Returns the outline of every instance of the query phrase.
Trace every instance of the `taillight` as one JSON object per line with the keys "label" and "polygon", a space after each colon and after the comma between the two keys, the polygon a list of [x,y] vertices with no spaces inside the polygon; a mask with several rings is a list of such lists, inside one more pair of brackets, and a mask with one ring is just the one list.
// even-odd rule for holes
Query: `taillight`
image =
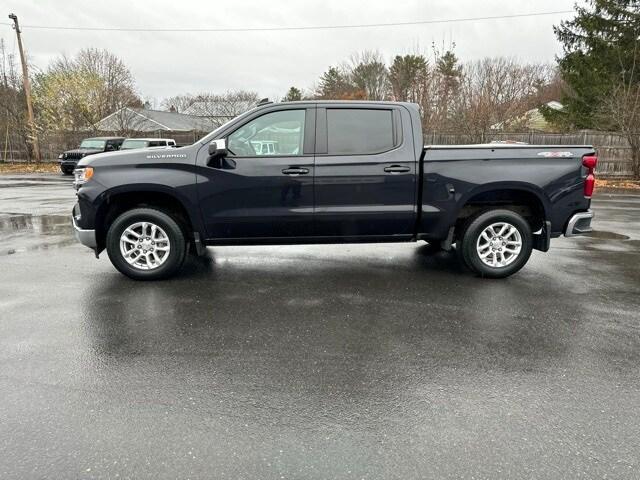
{"label": "taillight", "polygon": [[593,194],[595,187],[595,177],[594,172],[597,165],[597,156],[593,155],[589,155],[582,158],[582,165],[588,169],[587,175],[584,182],[584,196],[589,199]]}
{"label": "taillight", "polygon": [[590,198],[593,194],[593,192],[595,188],[595,176],[592,174],[588,174],[585,180],[584,185],[584,195],[586,198]]}
{"label": "taillight", "polygon": [[597,156],[584,156],[582,160],[582,162],[583,166],[584,166],[590,170],[590,173],[593,173],[593,171],[596,167],[597,163]]}

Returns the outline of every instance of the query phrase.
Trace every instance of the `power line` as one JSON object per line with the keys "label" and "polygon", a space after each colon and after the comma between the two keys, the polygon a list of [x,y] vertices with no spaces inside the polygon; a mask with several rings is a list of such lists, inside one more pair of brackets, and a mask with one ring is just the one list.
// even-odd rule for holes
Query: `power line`
{"label": "power line", "polygon": [[[540,12],[493,16],[473,17],[450,19],[429,20],[387,23],[359,24],[332,25],[312,26],[272,27],[240,27],[218,28],[137,28],[115,27],[88,27],[33,25],[22,25],[22,28],[32,29],[53,30],[96,31],[146,32],[256,32],[279,31],[322,30],[330,30],[364,28],[389,27],[467,22],[545,16],[574,13],[573,9],[564,11]],[[2,21],[1,25],[12,25]]]}

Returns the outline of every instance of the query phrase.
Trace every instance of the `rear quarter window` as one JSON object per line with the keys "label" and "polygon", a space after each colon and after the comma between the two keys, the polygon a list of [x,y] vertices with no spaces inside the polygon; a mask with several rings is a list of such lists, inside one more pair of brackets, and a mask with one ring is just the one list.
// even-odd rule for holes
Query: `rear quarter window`
{"label": "rear quarter window", "polygon": [[393,112],[389,109],[337,109],[327,109],[327,154],[332,155],[342,155],[373,154],[388,151],[394,148]]}

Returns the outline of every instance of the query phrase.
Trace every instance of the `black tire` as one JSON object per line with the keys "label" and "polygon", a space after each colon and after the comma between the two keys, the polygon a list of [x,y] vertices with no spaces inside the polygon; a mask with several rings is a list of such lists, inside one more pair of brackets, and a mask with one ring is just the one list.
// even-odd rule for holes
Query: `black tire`
{"label": "black tire", "polygon": [[[517,272],[527,263],[532,251],[533,243],[531,227],[522,216],[510,210],[500,209],[494,209],[483,212],[468,220],[463,227],[456,246],[460,258],[465,265],[474,272],[483,277],[494,278],[505,278]],[[477,248],[479,238],[486,229],[493,224],[502,222],[507,223],[515,228],[521,240],[521,249],[514,259],[504,266],[491,266],[485,263],[481,258]],[[498,248],[503,248],[501,242]],[[506,248],[504,254],[508,255]],[[501,254],[496,251],[497,256]]]}
{"label": "black tire", "polygon": [[[125,212],[117,217],[108,230],[106,240],[106,248],[110,260],[117,270],[129,277],[136,280],[156,280],[168,278],[176,273],[181,267],[185,259],[187,248],[187,244],[184,233],[178,224],[171,216],[164,212],[153,208],[136,208]],[[170,247],[168,255],[161,265],[149,270],[142,270],[128,263],[120,249],[120,239],[125,229],[138,222],[148,222],[156,225],[162,229],[168,238]]]}
{"label": "black tire", "polygon": [[63,175],[72,175],[74,170],[74,168],[72,167],[65,167],[61,166],[60,168]]}

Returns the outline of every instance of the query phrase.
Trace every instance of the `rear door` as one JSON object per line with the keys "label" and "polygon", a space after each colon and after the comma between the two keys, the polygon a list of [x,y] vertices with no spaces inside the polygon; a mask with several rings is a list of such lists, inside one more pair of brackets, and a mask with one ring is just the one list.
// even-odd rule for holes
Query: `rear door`
{"label": "rear door", "polygon": [[369,106],[337,104],[317,109],[316,151],[315,166],[315,198],[314,221],[316,235],[330,237],[386,237],[395,236],[399,239],[410,238],[413,232],[416,215],[416,164],[412,133],[408,127],[403,132],[403,125],[411,125],[408,111],[400,106],[388,105]]}

